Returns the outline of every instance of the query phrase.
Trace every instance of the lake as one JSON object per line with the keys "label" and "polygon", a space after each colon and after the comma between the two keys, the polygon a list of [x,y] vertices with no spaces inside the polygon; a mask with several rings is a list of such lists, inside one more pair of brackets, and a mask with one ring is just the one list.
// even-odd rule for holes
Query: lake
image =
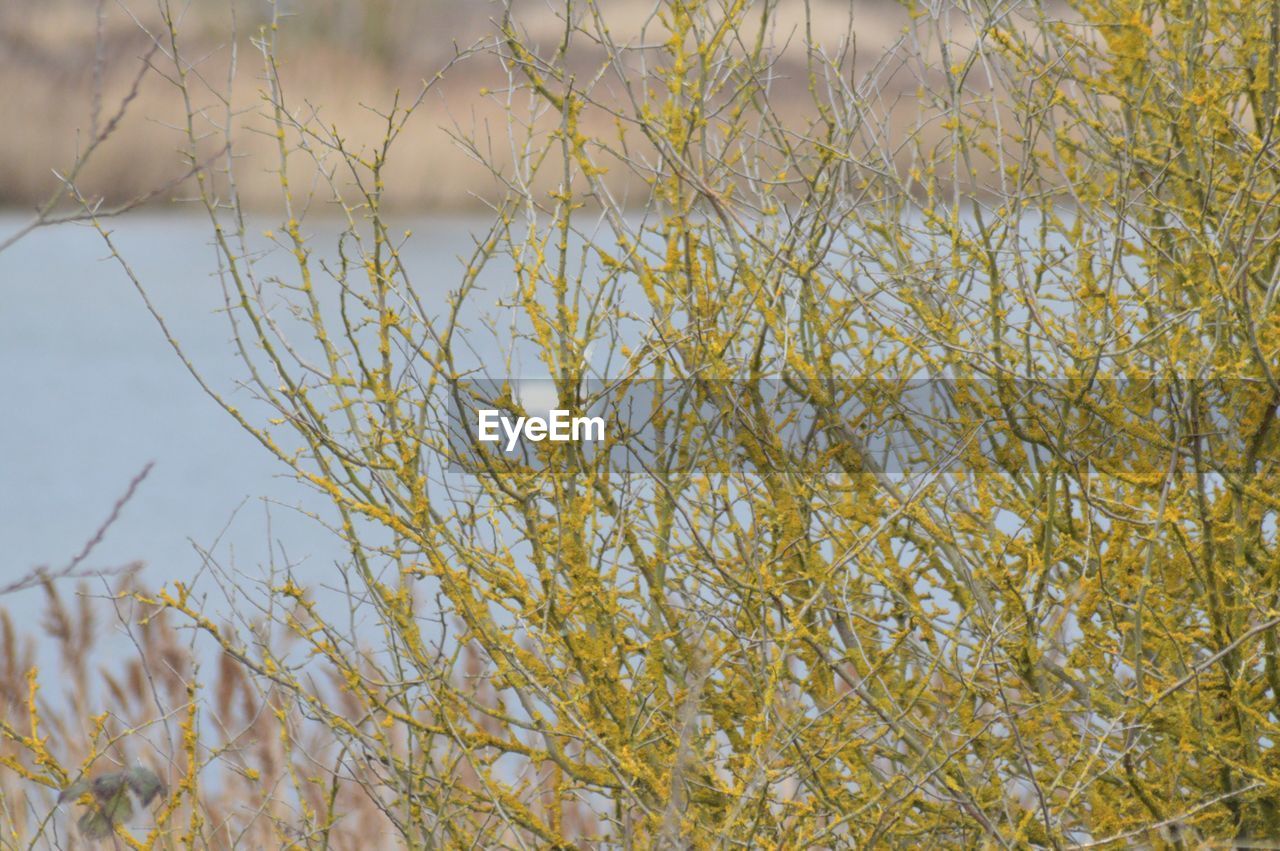
{"label": "lake", "polygon": [[[259,572],[275,541],[303,580],[329,578],[342,554],[332,537],[293,509],[323,510],[325,502],[285,475],[287,471],[207,397],[183,367],[97,232],[86,226],[67,225],[36,231],[0,255],[0,469],[0,587],[42,564],[55,569],[69,562],[98,528],[131,481],[150,461],[155,467],[86,564],[104,569],[138,560],[145,562],[144,580],[151,585],[191,576],[202,564],[192,542],[206,548],[217,542],[219,557],[249,573]],[[223,305],[208,221],[199,217],[141,212],[111,222],[118,245],[152,293],[193,360],[233,402],[249,395],[234,388],[245,371],[233,352],[227,321],[216,312]],[[410,221],[415,234],[402,253],[420,292],[442,294],[457,283],[458,254],[471,245],[468,235],[480,222],[450,217]],[[32,591],[0,599],[22,628],[37,629],[40,610]],[[26,222],[25,215],[0,213],[0,239]]]}

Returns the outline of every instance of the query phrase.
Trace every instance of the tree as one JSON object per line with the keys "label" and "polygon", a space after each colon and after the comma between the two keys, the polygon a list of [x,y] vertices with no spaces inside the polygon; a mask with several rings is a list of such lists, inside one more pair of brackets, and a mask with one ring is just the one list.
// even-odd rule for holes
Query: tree
{"label": "tree", "polygon": [[[588,1],[558,7],[557,42],[540,43],[511,6],[467,63],[498,62],[506,84],[489,91],[508,118],[497,139],[459,125],[458,141],[493,168],[493,217],[445,300],[432,296],[400,256],[404,238],[383,203],[386,171],[424,95],[383,111],[383,140],[364,150],[285,97],[272,25],[262,33],[266,116],[279,143],[282,225],[270,238],[295,261],[287,278],[266,275],[234,192],[234,113],[189,109],[187,139],[218,249],[228,309],[258,408],[236,407],[210,383],[208,392],[303,483],[329,496],[349,555],[350,605],[379,626],[375,645],[323,616],[312,591],[285,575],[261,608],[308,650],[306,659],[210,618],[206,600],[181,583],[143,600],[184,616],[274,695],[284,734],[323,729],[341,757],[311,776],[275,765],[302,806],[276,822],[290,843],[322,845],[344,814],[337,789],[363,791],[404,846],[1053,846],[1266,839],[1278,836],[1276,547],[1277,253],[1275,3],[1075,1],[1060,20],[1045,6],[998,3],[907,5],[903,37],[870,62],[860,60],[854,11],[837,33],[827,6],[661,0],[633,33],[622,33],[621,7]],[[449,441],[450,399],[466,395],[484,335],[501,351],[533,352],[570,408],[646,382],[669,395],[643,437],[655,445],[642,476],[610,469],[610,455],[545,444],[537,464],[475,460]],[[308,237],[303,212],[316,200],[335,204],[346,224],[329,260]],[[189,105],[198,86],[172,18],[162,45]],[[223,174],[199,168],[196,150],[210,127],[228,135]],[[510,284],[487,331],[473,307],[491,279]],[[782,400],[804,406],[813,437],[790,437]],[[319,176],[319,190],[299,190],[297,169]]]}

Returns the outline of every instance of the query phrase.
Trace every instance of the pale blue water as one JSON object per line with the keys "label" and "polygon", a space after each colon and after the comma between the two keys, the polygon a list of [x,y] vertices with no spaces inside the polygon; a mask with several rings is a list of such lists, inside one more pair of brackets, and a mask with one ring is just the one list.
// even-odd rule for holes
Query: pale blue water
{"label": "pale blue water", "polygon": [[[102,568],[142,559],[148,584],[191,577],[202,564],[190,541],[209,547],[239,508],[217,551],[248,573],[260,572],[275,540],[300,567],[299,576],[329,583],[343,553],[329,534],[285,505],[323,511],[325,502],[283,474],[285,469],[208,398],[182,366],[118,265],[108,258],[101,236],[86,226],[63,226],[36,232],[0,255],[0,587],[42,564],[57,567],[68,562],[101,523],[133,477],[150,461],[155,468],[87,564]],[[112,222],[121,250],[144,280],[193,359],[236,404],[253,404],[234,384],[245,372],[231,349],[227,321],[216,312],[223,302],[206,219],[143,213]],[[443,294],[456,280],[456,253],[466,250],[472,223],[443,219],[418,221],[406,255],[418,270],[414,286]],[[21,626],[36,627],[39,615],[30,593],[0,598]],[[18,214],[0,214],[0,237],[25,221]],[[273,506],[269,538],[264,499],[281,504]]]}

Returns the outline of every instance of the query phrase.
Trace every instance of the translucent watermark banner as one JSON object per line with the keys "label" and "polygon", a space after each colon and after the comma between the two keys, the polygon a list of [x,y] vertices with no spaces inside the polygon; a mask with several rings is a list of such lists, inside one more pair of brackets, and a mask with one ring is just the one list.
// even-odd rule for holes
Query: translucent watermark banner
{"label": "translucent watermark banner", "polygon": [[972,452],[1007,470],[1053,458],[1063,463],[1146,475],[1168,469],[1172,459],[1210,453],[1213,465],[1258,464],[1276,458],[1275,438],[1259,424],[1275,415],[1276,395],[1266,382],[1241,379],[1197,380],[1175,379],[789,379],[745,380],[683,379],[577,380],[482,378],[451,382],[446,428],[449,471],[479,474],[526,474],[559,465],[665,475],[680,471],[715,473],[796,471],[917,476],[943,467]]}

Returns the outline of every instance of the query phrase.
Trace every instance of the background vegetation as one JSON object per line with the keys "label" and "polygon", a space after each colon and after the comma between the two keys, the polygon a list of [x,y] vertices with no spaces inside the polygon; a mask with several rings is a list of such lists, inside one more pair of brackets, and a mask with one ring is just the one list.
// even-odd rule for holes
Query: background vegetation
{"label": "background vegetation", "polygon": [[[45,201],[85,147],[95,109],[106,114],[133,88],[140,66],[153,58],[147,32],[163,25],[155,3],[122,4],[100,0],[9,0],[0,11],[0,72],[7,84],[0,92],[0,117],[7,131],[0,136],[0,205],[27,205]],[[379,140],[383,125],[366,107],[385,108],[396,90],[415,92],[460,50],[494,35],[493,20],[502,16],[503,4],[446,0],[310,0],[280,6],[284,29],[278,44],[278,70],[293,102],[316,106],[319,120],[342,127],[345,137],[368,145]],[[404,146],[389,164],[385,202],[402,210],[475,210],[492,191],[487,170],[452,142],[453,122],[503,124],[503,106],[478,96],[481,89],[501,86],[502,72],[489,62],[460,65],[437,85],[430,112],[410,121]],[[129,110],[77,179],[85,192],[117,205],[139,197],[187,174],[165,127],[180,124],[184,106],[173,88],[154,72],[143,77]],[[209,77],[225,82],[233,49],[251,56],[253,36],[271,14],[266,4],[195,0],[179,9],[184,44]],[[238,187],[240,199],[249,208],[270,211],[276,199],[271,143],[245,131],[236,142],[244,160]],[[905,16],[893,2],[875,2],[860,12],[859,35],[868,61],[898,36]],[[554,4],[522,0],[513,4],[532,40],[553,42],[563,29]],[[644,4],[605,0],[615,37],[633,39],[650,11]],[[237,75],[229,90],[250,127],[262,82],[256,68]],[[841,29],[848,12],[841,2],[821,2],[815,5],[821,27]],[[780,34],[800,25],[799,4],[787,3],[773,13],[781,18]],[[798,42],[779,40],[780,59],[794,70],[802,58]],[[775,88],[803,90],[801,75],[789,74],[775,82]],[[899,89],[910,84],[905,78],[893,84]]]}
{"label": "background vegetation", "polygon": [[[76,778],[143,763],[165,784],[142,823],[111,822],[118,847],[357,847],[377,836],[393,847],[1044,847],[1264,845],[1280,836],[1276,404],[1280,257],[1276,147],[1280,4],[1249,1],[1080,0],[1062,8],[997,2],[907,5],[900,37],[866,55],[856,6],[835,26],[832,6],[662,0],[625,28],[632,12],[586,2],[553,7],[554,29],[504,7],[441,76],[370,111],[381,132],[363,141],[294,97],[280,68],[289,21],[268,17],[255,35],[258,97],[242,112],[226,73],[206,73],[170,6],[147,31],[181,108],[176,130],[219,256],[229,318],[256,405],[239,409],[212,383],[204,387],[302,485],[327,495],[351,558],[339,575],[351,610],[335,620],[283,564],[255,584],[211,561],[198,577],[155,591],[121,586],[110,601],[139,650],[122,674],[84,669],[85,628],[51,589],[51,631],[65,642],[79,706],[41,699],[52,676],[10,653],[0,806],[9,845],[74,844],[54,801]],[[550,449],[545,466],[476,466],[460,479],[442,471],[450,383],[481,368],[501,376],[517,348],[534,354],[568,406],[586,407],[584,377],[668,382],[680,401],[655,418],[651,470],[629,478],[567,448]],[[479,97],[501,119],[449,122],[456,146],[488,175],[489,228],[476,233],[466,268],[444,299],[401,262],[390,175],[415,113],[431,113],[439,81],[474,63],[495,80]],[[264,239],[294,261],[289,275],[265,274],[239,189],[237,147],[250,119],[272,146],[276,225]],[[779,380],[806,398],[823,437],[797,445],[781,440],[781,414],[758,389]],[[346,223],[331,254],[316,250],[307,213],[323,207]],[[936,409],[903,409],[901,381],[939,378]],[[883,428],[902,438],[889,455],[872,453],[864,435]],[[93,215],[91,190],[73,182],[66,191]],[[74,806],[107,812],[103,797],[84,791]],[[501,294],[479,286],[487,268],[507,283]],[[197,665],[205,646],[218,652],[216,671]],[[705,409],[735,428],[709,429]]]}

